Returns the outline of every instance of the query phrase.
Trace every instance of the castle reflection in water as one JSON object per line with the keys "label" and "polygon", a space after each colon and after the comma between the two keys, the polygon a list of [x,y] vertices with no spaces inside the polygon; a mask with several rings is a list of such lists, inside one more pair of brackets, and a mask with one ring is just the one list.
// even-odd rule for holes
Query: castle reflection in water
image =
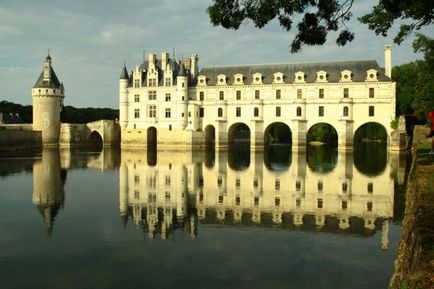
{"label": "castle reflection in water", "polygon": [[374,165],[366,166],[367,158],[356,159],[350,152],[323,151],[291,152],[286,148],[275,147],[272,151],[258,152],[244,150],[195,152],[191,151],[155,151],[127,150],[120,151],[105,150],[97,154],[74,155],[68,150],[43,149],[41,158],[33,163],[33,202],[43,216],[47,231],[51,233],[55,216],[65,204],[65,186],[67,170],[77,168],[92,168],[102,170],[119,169],[119,198],[120,214],[125,224],[132,222],[143,229],[148,238],[166,238],[177,229],[183,230],[193,238],[198,238],[198,224],[215,224],[231,226],[262,226],[285,230],[316,230],[341,234],[373,235],[377,230],[381,230],[381,249],[388,249],[388,222],[393,218],[395,182],[402,183],[404,178],[405,164],[402,155],[391,153],[384,154],[384,158],[369,158]]}

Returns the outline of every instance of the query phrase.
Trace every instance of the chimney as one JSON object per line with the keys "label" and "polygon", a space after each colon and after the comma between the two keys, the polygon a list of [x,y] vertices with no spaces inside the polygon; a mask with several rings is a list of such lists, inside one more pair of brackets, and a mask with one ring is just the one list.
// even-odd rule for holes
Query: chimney
{"label": "chimney", "polygon": [[165,71],[167,64],[169,56],[167,52],[162,52],[161,55],[161,68],[164,72]]}
{"label": "chimney", "polygon": [[154,53],[149,53],[148,55],[148,59],[149,63],[155,64],[156,56]]}
{"label": "chimney", "polygon": [[191,59],[187,57],[186,56],[183,60],[183,64],[184,64],[186,70],[190,70],[191,68]]}
{"label": "chimney", "polygon": [[392,66],[392,49],[391,45],[385,45],[384,50],[384,58],[385,56],[384,63],[385,75],[391,78]]}
{"label": "chimney", "polygon": [[198,58],[197,54],[192,54],[191,59],[191,75],[194,77],[196,77],[198,72]]}

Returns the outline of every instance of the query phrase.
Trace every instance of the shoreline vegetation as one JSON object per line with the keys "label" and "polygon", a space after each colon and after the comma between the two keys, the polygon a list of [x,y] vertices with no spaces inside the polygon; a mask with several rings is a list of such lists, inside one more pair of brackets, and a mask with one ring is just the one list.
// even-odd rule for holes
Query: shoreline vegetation
{"label": "shoreline vegetation", "polygon": [[395,270],[390,281],[389,289],[425,289],[434,288],[434,156],[429,154],[430,148],[429,139],[424,138],[428,129],[423,126],[416,126],[414,132],[413,155],[413,160],[406,192],[406,201],[405,210],[399,246],[395,263]]}

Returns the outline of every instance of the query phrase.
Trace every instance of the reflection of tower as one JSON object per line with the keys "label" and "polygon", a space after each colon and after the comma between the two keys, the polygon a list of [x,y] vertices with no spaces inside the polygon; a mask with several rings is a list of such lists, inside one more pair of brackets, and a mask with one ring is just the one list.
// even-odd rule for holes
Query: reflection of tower
{"label": "reflection of tower", "polygon": [[387,250],[388,248],[388,244],[389,242],[388,237],[389,227],[389,223],[388,221],[384,221],[382,225],[381,245],[381,247],[382,250]]}
{"label": "reflection of tower", "polygon": [[60,208],[63,207],[64,201],[64,184],[66,177],[66,171],[61,171],[60,166],[60,155],[58,149],[54,149],[44,148],[42,152],[42,160],[34,163],[33,170],[33,204],[36,206],[43,217],[46,228],[49,234],[52,232],[54,220]]}
{"label": "reflection of tower", "polygon": [[33,130],[42,131],[42,142],[44,146],[58,146],[60,130],[60,112],[63,104],[64,94],[64,90],[63,83],[60,83],[51,65],[51,58],[48,54],[44,63],[44,68],[32,90],[33,114]]}

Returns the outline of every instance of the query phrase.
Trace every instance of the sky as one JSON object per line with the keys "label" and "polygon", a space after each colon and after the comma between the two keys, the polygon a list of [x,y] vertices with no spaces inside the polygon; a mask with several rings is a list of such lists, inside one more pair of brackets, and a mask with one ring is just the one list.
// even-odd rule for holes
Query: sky
{"label": "sky", "polygon": [[[58,77],[65,85],[65,104],[77,107],[103,107],[118,108],[119,76],[125,60],[129,72],[143,60],[143,50],[147,53],[154,52],[159,57],[164,50],[171,54],[175,51],[177,60],[197,52],[199,59],[199,68],[206,66],[244,64],[255,64],[374,59],[383,67],[384,63],[384,44],[391,44],[398,25],[393,27],[388,37],[377,36],[364,25],[357,21],[357,17],[369,12],[378,0],[357,0],[352,9],[354,19],[346,25],[356,34],[356,40],[343,47],[338,47],[335,43],[336,36],[329,35],[327,43],[322,46],[304,46],[302,51],[296,54],[289,54],[289,46],[295,32],[282,30],[276,20],[259,30],[250,23],[243,24],[239,30],[229,30],[211,25],[206,9],[213,2],[209,0],[130,0],[126,1],[112,0],[99,1],[95,0],[0,0],[0,101],[5,100],[26,105],[31,104],[31,89],[42,70],[42,66],[49,48],[53,67]],[[397,65],[423,58],[421,54],[415,54],[411,46],[413,34],[399,46],[393,44],[392,53],[392,64]],[[434,27],[432,26],[420,31],[434,38]]]}

